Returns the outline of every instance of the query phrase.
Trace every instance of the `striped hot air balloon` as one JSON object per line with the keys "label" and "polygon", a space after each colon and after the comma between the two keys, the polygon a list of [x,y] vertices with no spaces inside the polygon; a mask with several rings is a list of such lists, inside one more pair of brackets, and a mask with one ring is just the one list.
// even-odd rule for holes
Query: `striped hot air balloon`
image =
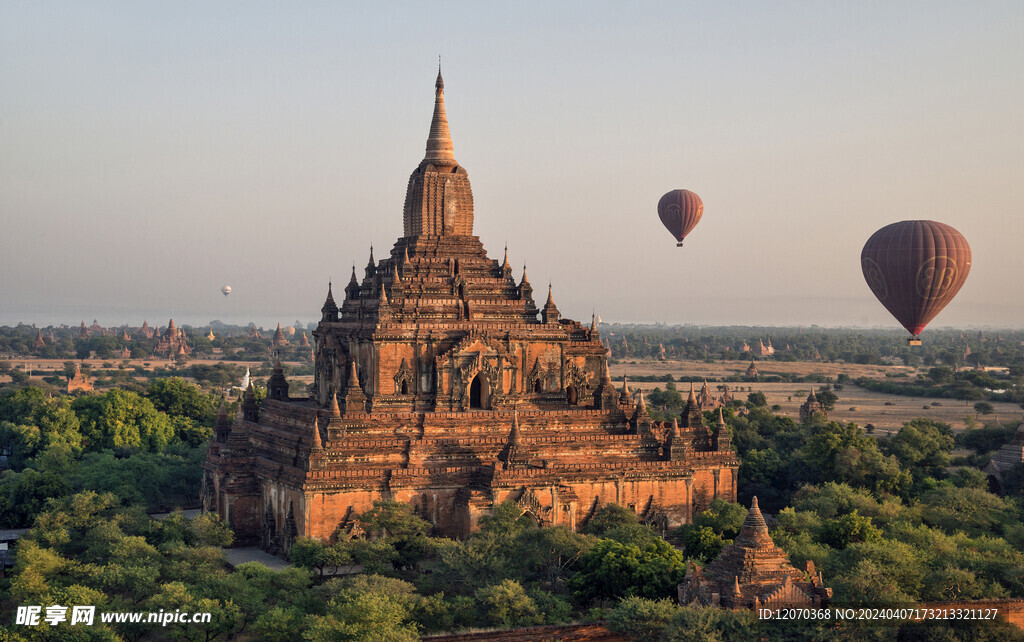
{"label": "striped hot air balloon", "polygon": [[912,335],[909,341],[912,345],[920,345],[919,336],[927,324],[954,298],[965,282],[971,267],[971,250],[965,238],[955,228],[942,223],[926,220],[909,220],[890,224],[878,230],[869,238],[862,251],[861,264],[864,277],[875,296],[886,308]]}
{"label": "striped hot air balloon", "polygon": [[658,213],[661,221],[677,241],[677,247],[682,247],[684,239],[700,221],[703,213],[703,204],[701,198],[693,192],[685,189],[677,189],[663,195],[658,204]]}

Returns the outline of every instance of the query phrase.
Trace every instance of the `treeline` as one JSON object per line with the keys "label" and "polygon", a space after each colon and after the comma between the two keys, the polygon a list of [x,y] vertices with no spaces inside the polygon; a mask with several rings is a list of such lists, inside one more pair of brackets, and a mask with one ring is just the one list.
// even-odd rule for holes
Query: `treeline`
{"label": "treeline", "polygon": [[202,461],[216,416],[219,399],[178,378],[154,380],[143,393],[121,389],[78,396],[48,396],[36,386],[0,392],[0,451],[6,455],[5,470],[0,471],[0,527],[29,527],[48,499],[67,496],[86,489],[112,492],[126,505],[141,504],[150,511],[198,504]]}
{"label": "treeline", "polygon": [[[156,350],[160,340],[160,333],[148,339],[129,328],[129,339],[125,340],[120,328],[90,331],[88,336],[79,336],[79,328],[55,327],[41,328],[20,324],[15,327],[0,327],[0,354],[31,356],[47,359],[120,359],[124,349],[129,349],[133,359],[166,359],[168,355],[157,355]],[[225,360],[263,360],[273,350],[279,351],[284,360],[307,360],[312,348],[300,346],[300,333],[305,333],[308,341],[312,345],[312,336],[309,330],[300,327],[289,340],[290,345],[274,349],[271,341],[274,330],[262,331],[262,338],[252,338],[248,327],[215,324],[215,339],[208,339],[209,327],[179,326],[194,356],[210,356],[219,348]],[[42,332],[45,345],[39,348],[35,347],[37,330]]]}
{"label": "treeline", "polygon": [[1015,363],[1004,372],[993,372],[973,370],[956,370],[947,366],[939,366],[931,367],[926,374],[920,375],[913,381],[876,380],[864,377],[856,379],[856,385],[872,391],[898,395],[954,399],[969,402],[983,400],[1003,401],[1017,403],[1024,403],[1024,364]]}
{"label": "treeline", "polygon": [[[601,337],[610,345],[613,359],[622,360],[659,358],[697,360],[743,360],[808,361],[817,360],[865,364],[902,363],[908,365],[1006,366],[1024,362],[1024,330],[994,330],[989,332],[929,329],[923,345],[911,348],[906,344],[907,333],[896,329],[879,330],[871,329],[759,327],[710,327],[612,324],[600,326]],[[762,342],[775,348],[774,355],[762,357],[759,353]]]}

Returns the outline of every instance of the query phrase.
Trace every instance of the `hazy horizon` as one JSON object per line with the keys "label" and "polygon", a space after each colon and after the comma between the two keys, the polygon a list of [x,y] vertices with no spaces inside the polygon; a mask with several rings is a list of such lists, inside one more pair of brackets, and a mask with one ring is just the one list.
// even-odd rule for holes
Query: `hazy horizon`
{"label": "hazy horizon", "polygon": [[[0,209],[5,232],[0,243],[0,324],[128,324],[205,323],[215,319],[268,326],[318,320],[328,281],[346,283],[354,262],[361,276],[371,242],[379,260],[402,233],[402,205],[409,174],[423,157],[439,52],[443,55],[447,107],[456,157],[469,173],[475,195],[475,233],[498,261],[506,242],[517,281],[524,261],[537,290],[550,280],[562,315],[588,321],[593,310],[608,322],[713,325],[900,327],[872,296],[860,273],[859,250],[876,229],[894,221],[924,217],[953,225],[970,241],[974,262],[963,291],[932,323],[933,327],[1024,328],[1023,236],[1024,104],[1024,5],[1015,2],[961,3],[713,5],[589,3],[527,4],[497,8],[469,3],[371,5],[240,3],[47,3],[11,1],[0,10]],[[705,218],[679,249],[655,214],[659,196],[674,188],[692,189],[705,201]]]}

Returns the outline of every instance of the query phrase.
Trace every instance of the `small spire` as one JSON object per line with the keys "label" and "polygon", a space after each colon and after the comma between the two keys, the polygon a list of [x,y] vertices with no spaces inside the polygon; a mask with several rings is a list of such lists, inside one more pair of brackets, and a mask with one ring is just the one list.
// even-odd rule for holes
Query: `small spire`
{"label": "small spire", "polygon": [[380,285],[379,300],[381,306],[385,306],[389,305],[389,302],[386,293],[383,280]]}
{"label": "small spire", "polygon": [[607,359],[603,360],[603,365],[601,383],[602,385],[611,384],[611,379]]}
{"label": "small spire", "polygon": [[628,381],[626,376],[624,373],[622,380],[622,396],[627,397],[631,394],[628,386]]}
{"label": "small spire", "polygon": [[724,427],[725,425],[722,409],[720,406],[718,409],[718,413],[717,424],[720,427]]}
{"label": "small spire", "polygon": [[312,450],[317,451],[322,450],[322,442],[320,432],[318,418],[314,415],[313,429],[312,440]]}
{"label": "small spire", "polygon": [[361,387],[355,362],[353,359],[350,363],[350,368],[348,382],[348,387],[349,389]]}
{"label": "small spire", "polygon": [[223,396],[220,401],[220,405],[218,410],[217,419],[218,424],[226,422],[228,420],[225,401]]}
{"label": "small spire", "polygon": [[519,444],[520,433],[518,415],[516,408],[513,412],[513,417],[512,424],[509,437],[509,444]]}
{"label": "small spire", "polygon": [[552,287],[551,283],[549,281],[549,291],[546,306],[554,306]]}
{"label": "small spire", "polygon": [[736,596],[742,595],[742,593],[740,587],[738,576],[734,576],[735,578],[734,582],[735,581],[733,589],[733,594]]}
{"label": "small spire", "polygon": [[526,266],[524,263],[522,279],[521,280],[521,284],[524,284],[529,283],[527,275],[527,271]]}
{"label": "small spire", "polygon": [[696,402],[692,380],[691,379],[688,398],[687,403],[689,405],[695,404]]}
{"label": "small spire", "polygon": [[403,246],[403,250],[402,263],[403,267],[404,267],[409,264],[409,259],[408,250],[407,246]]}
{"label": "small spire", "polygon": [[401,282],[400,274],[399,274],[397,262],[393,262],[392,265],[392,284],[396,284]]}
{"label": "small spire", "polygon": [[756,495],[752,499],[750,508],[741,529],[741,536],[758,534],[756,535],[768,536],[768,528],[762,514],[761,514]]}
{"label": "small spire", "polygon": [[353,262],[352,266],[352,270],[349,284],[352,285],[358,285],[358,282],[356,274],[356,270],[354,262]]}
{"label": "small spire", "polygon": [[681,437],[677,419],[673,418],[672,426],[671,431],[671,435],[673,439],[677,439]]}
{"label": "small spire", "polygon": [[596,331],[596,313],[592,311],[592,320],[590,328],[592,332]]}
{"label": "small spire", "polygon": [[340,406],[337,397],[337,393],[333,392],[331,397],[330,414],[332,418],[336,418],[341,416]]}
{"label": "small spire", "polygon": [[641,387],[639,390],[637,406],[638,411],[642,413],[646,412],[646,405],[643,394],[643,390]]}

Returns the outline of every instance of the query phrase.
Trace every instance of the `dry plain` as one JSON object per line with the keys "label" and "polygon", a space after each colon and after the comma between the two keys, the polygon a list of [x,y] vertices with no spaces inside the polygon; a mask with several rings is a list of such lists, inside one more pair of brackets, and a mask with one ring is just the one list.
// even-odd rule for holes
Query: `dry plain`
{"label": "dry plain", "polygon": [[[873,424],[880,433],[895,432],[906,422],[918,417],[925,417],[947,423],[956,430],[967,428],[966,417],[975,417],[973,404],[957,400],[902,396],[872,392],[848,382],[837,392],[838,400],[829,418],[865,425]],[[713,394],[718,394],[717,386],[723,378],[744,374],[750,361],[707,362],[703,361],[638,361],[619,361],[609,367],[618,386],[624,373],[628,377],[672,374],[674,378],[696,377],[707,378]],[[910,381],[927,368],[812,362],[784,362],[760,361],[755,364],[762,376],[792,374],[803,376],[819,374],[833,381],[841,372],[854,379],[862,376],[897,381]],[[802,383],[726,382],[736,399],[745,399],[750,392],[764,392],[770,406],[779,404],[783,414],[796,418],[812,386],[819,389],[823,383]],[[1021,422],[1022,408],[1015,403],[992,402],[996,415],[987,417],[984,421]],[[630,387],[648,390],[666,387],[664,382],[630,382]],[[677,382],[677,386],[685,396],[690,384]]]}

